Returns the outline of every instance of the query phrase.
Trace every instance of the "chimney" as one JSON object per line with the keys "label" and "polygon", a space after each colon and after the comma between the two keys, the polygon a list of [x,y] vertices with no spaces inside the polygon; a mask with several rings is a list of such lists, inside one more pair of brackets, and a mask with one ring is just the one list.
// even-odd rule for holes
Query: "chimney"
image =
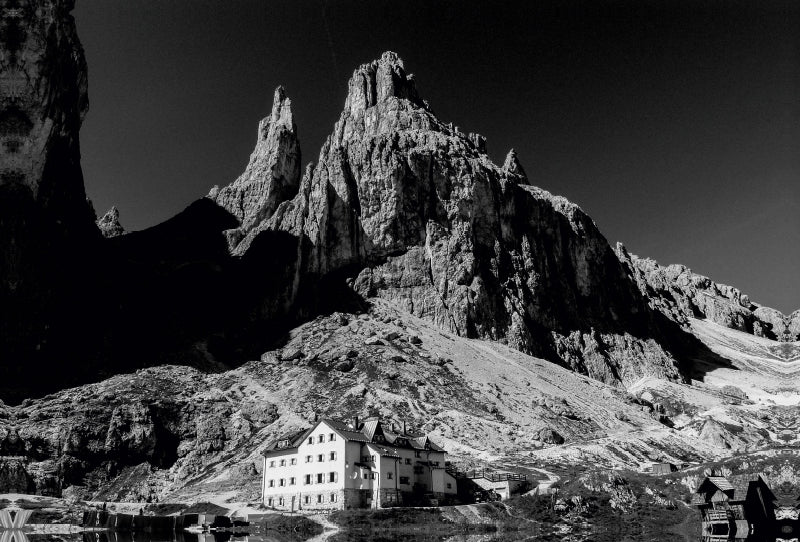
{"label": "chimney", "polygon": [[359,418],[358,416],[354,416],[352,421],[353,427],[353,429],[357,431],[359,426]]}

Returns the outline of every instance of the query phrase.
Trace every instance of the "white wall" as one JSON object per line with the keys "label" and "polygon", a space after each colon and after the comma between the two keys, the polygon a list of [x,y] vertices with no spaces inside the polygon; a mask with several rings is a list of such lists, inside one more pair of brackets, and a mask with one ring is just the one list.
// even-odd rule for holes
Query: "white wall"
{"label": "white wall", "polygon": [[[298,460],[293,450],[288,450],[282,453],[280,452],[272,452],[265,458],[262,484],[264,504],[268,504],[270,498],[273,498],[273,506],[277,506],[276,500],[280,496],[292,493],[298,491],[300,483],[298,471],[299,465],[299,459],[296,465],[291,465],[291,459]],[[281,478],[285,481],[285,485],[281,487],[280,482]],[[295,483],[291,484],[291,477],[295,477]],[[270,488],[270,481],[274,483]],[[280,466],[283,460],[284,465]]]}

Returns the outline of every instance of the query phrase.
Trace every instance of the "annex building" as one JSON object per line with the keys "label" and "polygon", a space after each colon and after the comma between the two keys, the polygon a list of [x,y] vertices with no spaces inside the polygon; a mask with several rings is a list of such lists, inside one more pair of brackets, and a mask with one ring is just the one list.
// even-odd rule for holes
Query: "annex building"
{"label": "annex building", "polygon": [[457,492],[457,480],[445,470],[446,452],[423,434],[408,433],[404,428],[385,427],[378,419],[359,420],[355,418],[349,422],[323,418],[307,430],[280,437],[264,450],[262,500],[265,505],[279,510],[365,508],[426,504],[454,498]]}

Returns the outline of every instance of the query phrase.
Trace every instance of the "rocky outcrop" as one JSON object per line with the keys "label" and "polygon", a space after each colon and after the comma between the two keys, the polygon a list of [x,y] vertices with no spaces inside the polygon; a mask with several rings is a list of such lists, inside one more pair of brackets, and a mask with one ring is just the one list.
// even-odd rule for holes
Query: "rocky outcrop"
{"label": "rocky outcrop", "polygon": [[627,267],[643,295],[653,307],[677,322],[684,323],[690,318],[702,318],[730,328],[775,340],[792,341],[800,339],[800,328],[794,315],[787,317],[777,310],[760,306],[750,301],[749,297],[736,288],[715,282],[707,277],[694,273],[684,265],[662,266],[652,259],[641,258],[628,252],[622,244],[618,243],[616,251],[619,258]]}
{"label": "rocky outcrop", "polygon": [[[0,452],[0,487],[6,492],[17,489],[48,495],[60,495],[63,489],[74,486],[83,497],[127,499],[150,501],[166,488],[184,483],[243,446],[251,453],[262,443],[253,439],[255,431],[273,422],[276,416],[275,406],[267,401],[242,394],[238,388],[241,382],[228,376],[207,375],[187,367],[164,367],[113,378],[105,382],[64,391],[36,401],[26,401],[20,407],[4,408],[0,429],[3,446]],[[8,447],[9,435],[13,435],[14,446]],[[249,473],[248,481],[254,481],[253,473]]]}
{"label": "rocky outcrop", "polygon": [[97,226],[104,238],[111,238],[123,235],[125,231],[119,220],[119,212],[116,207],[112,206],[105,214],[96,221]]}
{"label": "rocky outcrop", "polygon": [[521,163],[518,158],[515,150],[511,149],[508,153],[504,161],[503,168],[503,172],[512,179],[516,179],[523,184],[528,184],[527,176]]}

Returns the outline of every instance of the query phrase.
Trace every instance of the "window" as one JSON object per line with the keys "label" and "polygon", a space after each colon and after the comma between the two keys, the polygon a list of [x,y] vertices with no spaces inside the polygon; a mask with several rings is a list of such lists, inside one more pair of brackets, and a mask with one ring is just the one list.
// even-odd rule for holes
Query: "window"
{"label": "window", "polygon": [[269,466],[270,468],[274,468],[275,466],[275,461],[273,460],[274,461],[270,461]]}
{"label": "window", "polygon": [[331,493],[333,494],[330,494],[330,502],[332,502],[332,503],[337,501],[337,495],[335,493]]}
{"label": "window", "polygon": [[447,483],[446,485],[447,489],[452,489],[452,485],[451,483]]}
{"label": "window", "polygon": [[322,494],[318,494],[317,497],[317,503],[322,503],[323,501],[323,496]]}
{"label": "window", "polygon": [[306,458],[306,463],[308,463],[312,462],[313,458],[311,455],[307,455]]}
{"label": "window", "polygon": [[412,462],[410,458],[406,458],[405,460],[405,464],[408,465],[410,465]]}
{"label": "window", "polygon": [[279,482],[279,486],[284,487],[286,484],[286,480],[284,479],[280,479]]}
{"label": "window", "polygon": [[273,505],[273,499],[271,498],[270,497],[267,501],[267,505],[268,507],[272,507]]}
{"label": "window", "polygon": [[371,479],[374,479],[372,480],[376,479],[376,475],[373,471],[371,474]]}
{"label": "window", "polygon": [[337,456],[336,452],[335,451],[331,451],[329,455],[329,459],[332,461],[336,460]]}
{"label": "window", "polygon": [[280,498],[279,499],[279,504],[280,506],[284,506],[284,498],[282,497]]}
{"label": "window", "polygon": [[413,470],[414,474],[422,474],[424,471],[423,467],[421,466],[414,466]]}
{"label": "window", "polygon": [[290,461],[291,466],[292,465],[296,465],[297,461],[296,458],[292,458]]}
{"label": "window", "polygon": [[319,462],[323,462],[324,460],[324,454],[319,454],[317,457],[317,461]]}
{"label": "window", "polygon": [[281,461],[280,459],[280,466],[282,467],[286,465],[286,461],[282,459]]}
{"label": "window", "polygon": [[420,458],[421,456],[421,452],[419,451],[415,451],[415,456],[416,458]]}
{"label": "window", "polygon": [[393,477],[393,473],[391,472],[387,472],[387,479],[390,479],[390,481]]}
{"label": "window", "polygon": [[317,476],[317,483],[322,484],[320,483],[324,483],[324,473],[318,473]]}
{"label": "window", "polygon": [[324,443],[324,434],[323,436],[322,434],[318,436],[318,443]]}
{"label": "window", "polygon": [[335,433],[330,433],[329,436],[329,442],[335,441],[336,440],[336,436]]}
{"label": "window", "polygon": [[313,444],[314,440],[313,442],[313,437],[309,437],[308,440],[308,444]]}
{"label": "window", "polygon": [[310,502],[310,498],[307,494],[305,497],[304,495],[304,504],[309,504]]}
{"label": "window", "polygon": [[269,487],[274,487],[274,482],[276,481],[272,480],[269,480]]}
{"label": "window", "polygon": [[291,477],[289,480],[289,485],[295,485],[296,483],[296,479],[295,477]]}
{"label": "window", "polygon": [[401,485],[402,484],[408,485],[409,483],[409,478],[404,476],[402,476],[398,478]]}
{"label": "window", "polygon": [[312,477],[310,474],[306,474],[305,477],[305,484],[308,485],[312,483]]}
{"label": "window", "polygon": [[334,472],[330,472],[328,478],[328,482],[330,483],[334,482],[338,482],[338,473]]}

